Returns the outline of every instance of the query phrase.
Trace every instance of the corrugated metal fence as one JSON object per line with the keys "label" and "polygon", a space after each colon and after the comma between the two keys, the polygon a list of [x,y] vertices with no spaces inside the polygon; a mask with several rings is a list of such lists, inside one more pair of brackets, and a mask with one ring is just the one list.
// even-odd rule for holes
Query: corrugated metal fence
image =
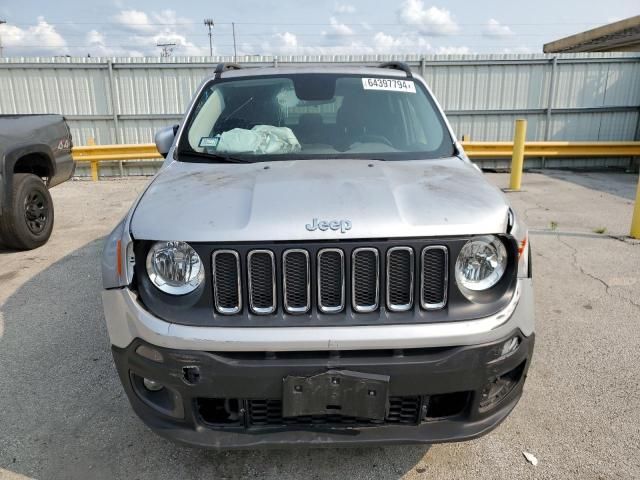
{"label": "corrugated metal fence", "polygon": [[[527,140],[633,140],[639,137],[640,103],[640,54],[599,54],[539,55],[456,55],[424,56],[418,55],[241,57],[239,63],[255,66],[310,63],[369,64],[391,60],[407,61],[412,69],[424,77],[443,106],[458,136],[468,135],[475,140],[497,141],[512,139],[515,118],[527,118],[529,126]],[[0,113],[62,113],[68,119],[76,145],[85,144],[90,136],[99,144],[151,142],[157,129],[178,121],[194,91],[203,79],[211,74],[218,61],[232,61],[230,57],[184,57],[180,58],[40,58],[0,59]],[[589,164],[626,164],[626,159],[591,159]]]}

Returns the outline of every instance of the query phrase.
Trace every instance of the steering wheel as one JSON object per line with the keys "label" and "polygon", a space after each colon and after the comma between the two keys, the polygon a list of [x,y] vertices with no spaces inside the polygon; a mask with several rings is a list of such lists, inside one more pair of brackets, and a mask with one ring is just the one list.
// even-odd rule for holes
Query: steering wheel
{"label": "steering wheel", "polygon": [[356,138],[352,144],[359,142],[364,143],[382,143],[387,145],[393,148],[391,141],[383,135],[369,134],[362,134]]}

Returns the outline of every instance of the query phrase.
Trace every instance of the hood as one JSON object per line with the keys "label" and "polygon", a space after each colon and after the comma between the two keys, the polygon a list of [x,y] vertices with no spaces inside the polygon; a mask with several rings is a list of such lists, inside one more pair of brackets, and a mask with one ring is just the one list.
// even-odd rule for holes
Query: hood
{"label": "hood", "polygon": [[280,241],[442,236],[497,233],[506,232],[508,205],[502,193],[484,179],[483,175],[470,164],[454,157],[446,159],[399,161],[338,160],[306,160],[243,164],[219,164],[173,162],[160,172],[140,199],[131,219],[131,231],[134,238],[150,240],[177,240],[198,242]]}

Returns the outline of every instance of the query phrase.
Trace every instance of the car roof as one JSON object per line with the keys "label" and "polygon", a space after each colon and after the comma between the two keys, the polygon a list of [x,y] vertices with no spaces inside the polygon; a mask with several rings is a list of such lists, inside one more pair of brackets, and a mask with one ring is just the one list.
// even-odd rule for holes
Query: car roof
{"label": "car roof", "polygon": [[[220,78],[235,78],[259,76],[272,75],[310,74],[350,74],[407,78],[407,74],[402,70],[390,68],[382,68],[374,66],[354,65],[316,64],[311,65],[289,66],[276,67],[272,66],[258,67],[249,67],[237,69],[231,69],[221,72]],[[211,75],[212,79],[216,75]]]}

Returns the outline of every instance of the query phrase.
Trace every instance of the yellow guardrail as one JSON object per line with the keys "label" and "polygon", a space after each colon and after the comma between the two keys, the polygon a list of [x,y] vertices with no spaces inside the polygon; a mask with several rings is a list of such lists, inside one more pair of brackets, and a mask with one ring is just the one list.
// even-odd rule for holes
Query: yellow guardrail
{"label": "yellow guardrail", "polygon": [[138,144],[128,145],[91,145],[74,147],[72,153],[74,160],[79,161],[88,161],[92,162],[125,160],[136,159],[151,159],[162,158],[160,154],[157,150],[155,144]]}
{"label": "yellow guardrail", "polygon": [[[516,149],[513,142],[482,142],[463,140],[462,144],[469,158],[499,158],[512,157],[512,173],[510,183],[510,188],[519,191],[524,157],[609,157],[620,156],[627,157],[640,156],[640,142],[534,142],[523,142],[526,134],[526,123],[516,125]],[[154,144],[93,145],[91,138],[88,146],[78,146],[73,148],[72,155],[76,162],[90,162],[92,180],[97,181],[99,177],[99,163],[103,161],[110,161],[162,159]],[[631,236],[640,240],[640,180],[639,182],[631,229]]]}
{"label": "yellow guardrail", "polygon": [[[603,141],[599,142],[565,141],[551,141],[547,142],[527,141],[524,145],[524,157],[556,157],[560,158],[579,157],[613,157],[620,156],[625,157],[640,156],[640,141]],[[502,158],[512,157],[514,142],[484,142],[468,141],[462,143],[466,153],[471,158]]]}
{"label": "yellow guardrail", "polygon": [[[610,157],[621,156],[625,157],[640,156],[640,142],[534,142],[525,142],[523,156],[528,157]],[[144,159],[162,159],[154,144],[124,144],[122,145],[91,145],[74,147],[72,152],[74,160],[80,162],[93,162]],[[499,158],[512,157],[514,142],[491,142],[463,141],[462,144],[469,158]]]}

